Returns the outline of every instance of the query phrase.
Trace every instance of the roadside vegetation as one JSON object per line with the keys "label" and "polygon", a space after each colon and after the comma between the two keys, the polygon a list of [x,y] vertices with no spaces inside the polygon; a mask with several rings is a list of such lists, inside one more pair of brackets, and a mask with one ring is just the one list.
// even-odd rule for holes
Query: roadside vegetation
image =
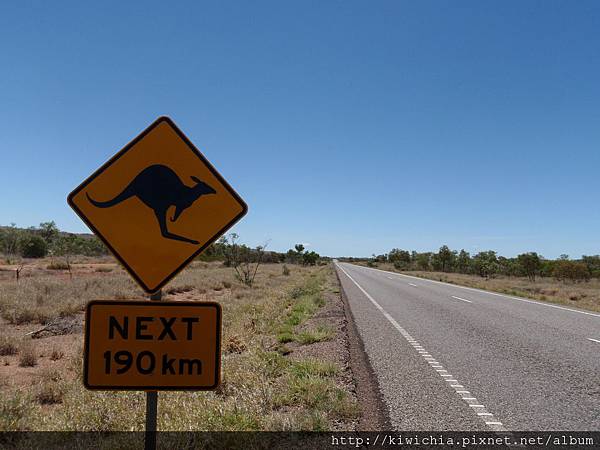
{"label": "roadside vegetation", "polygon": [[[160,430],[200,430],[223,431],[255,430],[354,430],[358,409],[347,365],[343,358],[342,327],[327,312],[341,306],[337,282],[331,266],[317,255],[314,259],[297,246],[285,254],[243,246],[229,237],[212,246],[203,258],[195,261],[164,290],[164,300],[218,301],[223,307],[222,383],[215,392],[160,392],[158,425]],[[23,430],[129,431],[144,429],[145,396],[143,392],[88,391],[82,385],[83,311],[87,302],[93,299],[147,299],[142,291],[110,256],[69,253],[69,261],[55,255],[27,259],[18,249],[2,262],[0,274],[0,431]],[[18,280],[14,273],[17,257],[27,264]]]}
{"label": "roadside vegetation", "polygon": [[[28,269],[36,267],[36,262],[43,258],[50,258],[45,266],[47,270],[66,271],[69,277],[73,276],[71,268],[73,264],[89,258],[107,257],[108,262],[112,260],[106,247],[96,236],[89,234],[77,234],[60,231],[54,221],[40,223],[39,227],[19,228],[13,223],[7,226],[0,226],[0,271],[12,273],[17,281],[27,274]],[[296,244],[294,248],[284,253],[267,250],[268,243],[252,248],[240,242],[240,238],[235,232],[224,236],[205,250],[196,260],[205,262],[218,261],[235,271],[236,279],[251,287],[261,264],[278,263],[299,264],[305,266],[313,266],[319,264],[325,264],[330,260],[315,252],[306,250],[303,244]],[[96,268],[97,271],[109,271],[113,269],[105,266]]]}
{"label": "roadside vegetation", "polygon": [[547,259],[535,252],[527,252],[512,258],[497,255],[495,251],[483,251],[471,256],[466,250],[456,251],[444,245],[436,252],[419,253],[395,248],[383,255],[374,255],[370,258],[341,258],[343,260],[381,269],[406,273],[415,276],[518,296],[564,304],[596,311],[600,311],[600,255],[583,256],[579,259],[572,259],[567,255],[561,255],[557,260]]}

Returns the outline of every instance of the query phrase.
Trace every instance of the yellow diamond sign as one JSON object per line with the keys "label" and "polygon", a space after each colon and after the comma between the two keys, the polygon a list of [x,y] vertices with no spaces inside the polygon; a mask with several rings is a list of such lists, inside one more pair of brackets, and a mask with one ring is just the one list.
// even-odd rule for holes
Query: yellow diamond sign
{"label": "yellow diamond sign", "polygon": [[247,205],[225,180],[169,118],[162,116],[89,177],[68,196],[68,203],[88,226],[105,244],[146,292],[154,292],[162,287],[199,254],[247,213]]}

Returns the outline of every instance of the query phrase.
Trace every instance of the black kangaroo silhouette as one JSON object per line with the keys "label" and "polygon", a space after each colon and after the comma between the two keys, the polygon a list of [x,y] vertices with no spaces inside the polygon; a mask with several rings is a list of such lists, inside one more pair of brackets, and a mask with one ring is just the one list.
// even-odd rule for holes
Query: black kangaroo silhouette
{"label": "black kangaroo silhouette", "polygon": [[136,197],[154,211],[159,224],[162,236],[166,238],[186,242],[192,244],[199,244],[198,241],[168,232],[166,217],[168,209],[172,206],[176,207],[174,214],[170,219],[172,223],[176,221],[183,211],[190,207],[201,195],[215,194],[216,190],[193,175],[191,179],[197,183],[191,187],[186,186],[172,169],[163,165],[153,165],[146,168],[137,175],[122,192],[112,199],[107,201],[97,201],[93,199],[86,193],[88,200],[95,206],[101,208],[107,208],[118,204],[131,197]]}

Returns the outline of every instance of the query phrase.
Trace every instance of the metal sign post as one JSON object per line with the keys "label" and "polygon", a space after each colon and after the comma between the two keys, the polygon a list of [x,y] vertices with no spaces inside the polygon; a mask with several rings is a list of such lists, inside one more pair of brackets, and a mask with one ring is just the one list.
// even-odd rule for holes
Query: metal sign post
{"label": "metal sign post", "polygon": [[[158,391],[146,391],[146,415],[145,438],[145,450],[155,450],[156,448],[157,415],[158,401]],[[150,301],[162,301],[162,288],[150,295]]]}

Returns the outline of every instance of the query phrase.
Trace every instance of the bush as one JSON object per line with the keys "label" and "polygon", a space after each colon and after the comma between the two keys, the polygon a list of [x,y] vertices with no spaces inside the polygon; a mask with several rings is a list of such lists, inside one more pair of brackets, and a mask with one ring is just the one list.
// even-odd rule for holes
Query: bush
{"label": "bush", "polygon": [[49,270],[67,270],[69,269],[69,265],[65,262],[59,261],[54,261],[49,264],[46,268]]}
{"label": "bush", "polygon": [[20,251],[23,257],[30,258],[41,258],[47,255],[48,251],[48,247],[46,241],[41,237],[36,235],[28,234],[24,234],[19,240],[19,245]]}
{"label": "bush", "polygon": [[288,276],[290,275],[290,271],[286,264],[283,265],[282,273],[284,276]]}
{"label": "bush", "polygon": [[591,276],[588,267],[585,263],[567,260],[562,260],[556,261],[553,272],[555,278],[560,281],[569,281],[573,282],[584,281],[589,281]]}
{"label": "bush", "polygon": [[320,257],[320,255],[313,251],[309,252],[307,250],[302,256],[302,264],[304,265],[308,265],[312,266],[316,265],[316,264]]}
{"label": "bush", "polygon": [[64,390],[60,385],[55,382],[49,381],[43,381],[38,387],[37,391],[35,395],[36,400],[41,404],[55,404],[62,403],[64,395]]}
{"label": "bush", "polygon": [[17,346],[14,340],[8,337],[4,336],[0,336],[0,356],[6,356],[13,355],[17,353]]}
{"label": "bush", "polygon": [[402,261],[394,261],[393,265],[395,269],[400,270],[405,270],[408,268],[408,264]]}
{"label": "bush", "polygon": [[37,356],[35,352],[34,348],[31,342],[27,341],[22,344],[20,349],[19,366],[22,367],[34,367],[37,363]]}
{"label": "bush", "polygon": [[52,361],[56,361],[62,359],[64,356],[64,352],[61,350],[55,347],[54,347],[51,352],[50,358]]}

